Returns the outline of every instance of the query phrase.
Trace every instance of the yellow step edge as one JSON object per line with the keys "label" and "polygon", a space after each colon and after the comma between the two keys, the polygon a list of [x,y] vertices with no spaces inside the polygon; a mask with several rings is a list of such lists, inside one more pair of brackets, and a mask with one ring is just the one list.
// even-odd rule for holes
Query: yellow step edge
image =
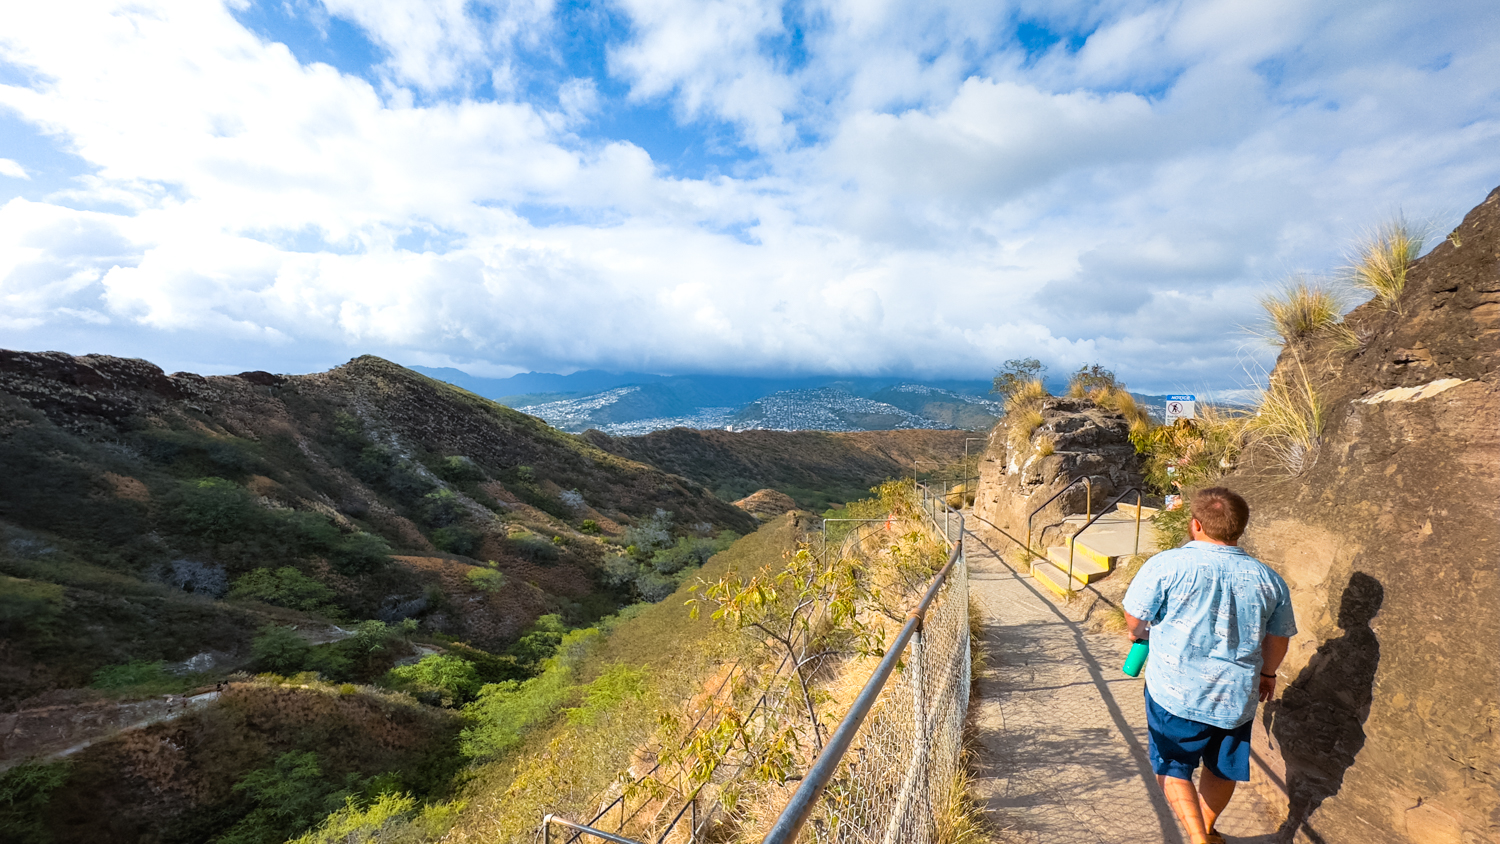
{"label": "yellow step edge", "polygon": [[[1069,579],[1066,570],[1049,561],[1040,559],[1032,561],[1031,572],[1034,579],[1038,580],[1059,596],[1066,597],[1069,592],[1059,581],[1065,581]],[[1074,592],[1078,591],[1087,586],[1090,581],[1076,576],[1070,581]],[[1038,570],[1043,568],[1052,570],[1057,576],[1055,580]]]}

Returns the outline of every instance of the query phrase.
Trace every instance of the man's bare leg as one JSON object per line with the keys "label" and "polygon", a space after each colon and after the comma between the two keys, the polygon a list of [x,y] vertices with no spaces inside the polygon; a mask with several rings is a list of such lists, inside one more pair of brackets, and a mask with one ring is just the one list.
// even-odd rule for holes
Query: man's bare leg
{"label": "man's bare leg", "polygon": [[1198,790],[1201,801],[1201,812],[1206,831],[1212,832],[1216,822],[1233,796],[1237,783],[1233,780],[1226,780],[1215,775],[1205,766],[1200,771]]}
{"label": "man's bare leg", "polygon": [[1188,833],[1190,844],[1206,844],[1208,828],[1205,824],[1200,804],[1200,797],[1191,780],[1158,775],[1157,779],[1169,803]]}

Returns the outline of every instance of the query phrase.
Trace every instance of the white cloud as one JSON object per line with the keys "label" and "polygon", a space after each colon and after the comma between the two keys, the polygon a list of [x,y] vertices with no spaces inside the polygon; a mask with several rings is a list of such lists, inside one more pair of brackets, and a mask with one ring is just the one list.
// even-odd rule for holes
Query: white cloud
{"label": "white cloud", "polygon": [[[590,121],[612,109],[602,81],[546,68],[545,102],[473,99],[474,86],[491,74],[524,74],[527,51],[546,53],[555,30],[550,3],[326,3],[329,13],[354,21],[388,52],[375,86],[247,32],[223,7],[195,0],[96,1],[70,8],[15,3],[0,12],[0,58],[32,82],[0,85],[0,104],[88,164],[64,189],[0,205],[0,311],[11,342],[49,346],[84,329],[178,338],[168,369],[267,348],[284,360],[328,362],[367,351],[468,368],[906,371],[983,376],[998,360],[1035,353],[1062,369],[1099,359],[1142,387],[1237,386],[1243,347],[1235,326],[1253,320],[1255,294],[1291,271],[1331,268],[1350,236],[1396,209],[1453,221],[1500,179],[1500,58],[1478,35],[1484,14],[1457,5],[1416,13],[1388,4],[1371,24],[1358,6],[1308,13],[1300,4],[1211,2],[994,8],[914,2],[809,4],[624,2],[632,33],[609,57],[637,100],[670,100],[685,125],[733,124],[756,176],[669,177],[636,143],[589,134]],[[1030,57],[1010,39],[1015,19],[1031,17],[1092,36]],[[19,151],[0,171],[39,172]],[[1402,25],[1415,19],[1436,28],[1430,38]],[[801,54],[786,47],[800,26]]]}
{"label": "white cloud", "polygon": [[15,161],[7,158],[0,158],[0,174],[7,177],[26,180],[30,180],[30,176],[25,169],[25,168]]}

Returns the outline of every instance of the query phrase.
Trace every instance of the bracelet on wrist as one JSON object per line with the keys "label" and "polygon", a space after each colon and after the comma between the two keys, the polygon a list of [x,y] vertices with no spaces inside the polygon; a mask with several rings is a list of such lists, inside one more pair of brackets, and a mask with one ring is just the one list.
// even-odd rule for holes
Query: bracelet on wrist
{"label": "bracelet on wrist", "polygon": [[1261,672],[1260,675],[1261,677],[1266,678],[1275,679],[1278,675],[1274,673],[1269,674]]}

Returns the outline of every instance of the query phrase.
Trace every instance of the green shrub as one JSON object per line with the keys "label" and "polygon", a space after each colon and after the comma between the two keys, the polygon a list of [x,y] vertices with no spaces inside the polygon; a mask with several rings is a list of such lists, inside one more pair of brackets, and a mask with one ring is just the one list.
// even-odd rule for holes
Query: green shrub
{"label": "green shrub", "polygon": [[350,774],[341,782],[324,777],[316,752],[289,751],[278,756],[271,767],[252,771],[233,785],[233,791],[249,801],[255,807],[216,841],[220,844],[277,844],[307,829],[341,806],[358,790],[361,784],[357,774]]}
{"label": "green shrub", "polygon": [[434,530],[431,537],[433,543],[439,550],[453,554],[471,557],[479,551],[483,540],[483,534],[473,529],[460,525],[452,525]]}
{"label": "green shrub", "polygon": [[304,669],[308,662],[312,647],[293,627],[272,624],[262,628],[251,644],[251,651],[256,669],[285,675],[295,673]]}
{"label": "green shrub", "polygon": [[367,574],[383,567],[389,560],[390,548],[382,538],[363,532],[357,532],[342,537],[327,553],[329,561],[340,572],[347,575]]}
{"label": "green shrub", "polygon": [[506,582],[505,574],[492,568],[481,568],[477,567],[469,570],[465,575],[466,579],[471,586],[483,592],[498,592],[503,588]]}
{"label": "green shrub", "polygon": [[538,665],[555,654],[567,633],[567,628],[559,614],[546,614],[539,617],[526,632],[508,650],[522,664]]}
{"label": "green shrub", "polygon": [[421,520],[426,524],[436,528],[452,525],[463,516],[463,507],[457,495],[450,489],[441,489],[426,494],[423,498],[419,513]]}
{"label": "green shrub", "polygon": [[254,536],[267,526],[269,514],[259,506],[250,492],[230,481],[220,478],[204,478],[184,484],[167,496],[163,502],[163,520],[168,526],[188,535],[214,542],[230,542]]}
{"label": "green shrub", "polygon": [[482,685],[476,666],[464,659],[449,654],[430,654],[415,664],[393,668],[386,674],[386,682],[390,687],[410,693],[426,703],[450,707],[471,701]]}
{"label": "green shrub", "polygon": [[611,665],[592,682],[583,689],[583,705],[565,711],[570,722],[576,725],[581,724],[591,725],[596,722],[601,714],[608,712],[627,700],[640,700],[647,691],[649,675],[645,667],[633,668],[618,663]]}
{"label": "green shrub", "polygon": [[106,667],[95,671],[89,687],[110,692],[146,696],[180,693],[188,689],[193,682],[191,678],[175,676],[168,672],[164,661],[134,661],[126,664]]}
{"label": "green shrub", "polygon": [[679,586],[678,580],[653,570],[641,572],[635,579],[634,584],[636,591],[644,601],[655,603],[659,602],[671,596]]}
{"label": "green shrub", "polygon": [[724,531],[714,538],[696,538],[680,537],[674,546],[657,551],[651,558],[651,565],[661,574],[673,574],[685,568],[700,566],[705,563],[715,554],[727,548],[740,537],[731,531]]}
{"label": "green shrub", "polygon": [[476,700],[463,709],[472,724],[461,733],[460,748],[464,756],[480,759],[494,757],[518,745],[528,732],[554,719],[563,705],[576,691],[573,678],[576,667],[604,638],[598,629],[589,628],[573,631],[564,636],[555,656],[546,661],[541,674],[523,682],[508,681],[482,687]]}
{"label": "green shrub", "polygon": [[47,825],[49,803],[53,793],[65,785],[71,770],[66,762],[39,763],[35,762],[24,762],[0,774],[0,826],[6,840],[33,842],[43,844],[52,840]]}
{"label": "green shrub", "polygon": [[275,570],[267,568],[258,568],[238,578],[229,594],[230,598],[249,599],[308,612],[328,613],[335,594],[331,588],[291,567],[282,567]]}
{"label": "green shrub", "polygon": [[472,460],[464,456],[449,456],[439,461],[435,467],[435,473],[444,480],[456,484],[472,484],[485,480],[485,473]]}
{"label": "green shrub", "polygon": [[592,519],[584,519],[580,524],[579,531],[586,534],[596,535],[601,532],[600,528],[596,520]]}
{"label": "green shrub", "polygon": [[179,477],[216,477],[242,479],[253,473],[263,462],[254,452],[254,446],[242,440],[206,436],[202,433],[152,429],[136,434],[137,447],[147,459],[166,466]]}
{"label": "green shrub", "polygon": [[416,800],[406,793],[380,793],[368,805],[351,798],[346,799],[345,806],[331,814],[314,830],[294,840],[289,844],[422,844],[437,840],[447,831],[462,804],[438,804],[417,808]]}
{"label": "green shrub", "polygon": [[625,545],[637,549],[635,554],[644,561],[658,550],[669,547],[673,544],[672,530],[674,522],[673,513],[658,508],[651,516],[626,529],[621,540]]}
{"label": "green shrub", "polygon": [[48,641],[56,636],[62,615],[65,591],[61,585],[0,575],[0,637],[8,639],[25,637]]}

